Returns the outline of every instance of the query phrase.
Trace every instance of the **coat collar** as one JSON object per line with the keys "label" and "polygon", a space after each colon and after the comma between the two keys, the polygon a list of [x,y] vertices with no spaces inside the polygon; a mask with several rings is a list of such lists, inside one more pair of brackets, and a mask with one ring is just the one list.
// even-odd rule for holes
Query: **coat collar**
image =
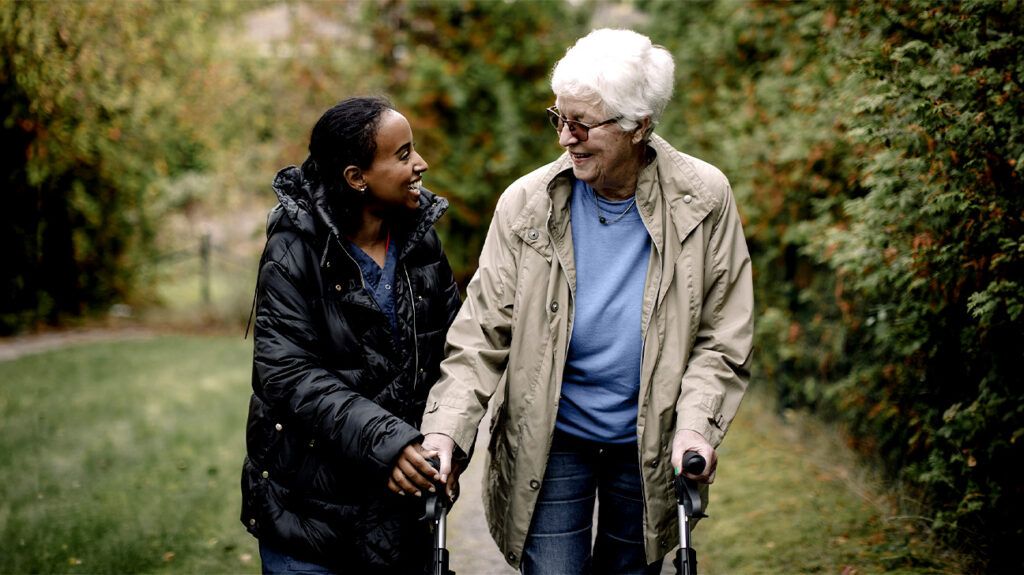
{"label": "coat collar", "polygon": [[[637,205],[659,249],[664,248],[664,230],[661,222],[667,208],[667,225],[671,226],[677,240],[680,244],[715,207],[715,199],[695,170],[689,158],[676,150],[658,135],[653,135],[647,144],[655,156],[655,160],[641,171],[637,189]],[[521,211],[512,219],[511,230],[533,244],[528,230],[547,228],[556,244],[564,238],[569,228],[569,208],[573,180],[571,158],[564,152],[544,173]],[[537,193],[540,189],[546,193]]]}
{"label": "coat collar", "polygon": [[[279,224],[290,227],[302,234],[323,240],[324,249],[321,259],[321,266],[326,260],[330,250],[343,246],[343,236],[327,197],[328,193],[322,185],[313,184],[304,178],[301,169],[295,166],[290,166],[279,171],[272,186],[279,200],[279,206],[273,210],[268,218],[267,235],[269,236]],[[420,205],[402,228],[398,258],[403,259],[423,238],[448,208],[448,201],[423,188],[420,197]]]}

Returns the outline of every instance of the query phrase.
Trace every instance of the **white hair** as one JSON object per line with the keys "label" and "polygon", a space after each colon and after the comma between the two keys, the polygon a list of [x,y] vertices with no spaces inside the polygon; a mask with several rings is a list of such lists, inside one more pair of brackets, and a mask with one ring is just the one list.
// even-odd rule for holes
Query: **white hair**
{"label": "white hair", "polygon": [[672,56],[665,48],[653,44],[648,37],[630,30],[608,28],[595,30],[577,41],[554,67],[551,79],[551,86],[557,100],[564,97],[580,100],[595,105],[603,106],[609,115],[623,117],[618,123],[623,130],[634,130],[644,118],[650,118],[651,124],[645,137],[649,135],[659,120],[673,94],[674,64]]}

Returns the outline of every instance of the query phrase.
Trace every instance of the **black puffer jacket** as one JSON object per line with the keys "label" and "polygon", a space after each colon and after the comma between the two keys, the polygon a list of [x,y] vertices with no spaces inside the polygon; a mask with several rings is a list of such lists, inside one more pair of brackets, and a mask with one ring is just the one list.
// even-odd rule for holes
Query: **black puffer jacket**
{"label": "black puffer jacket", "polygon": [[262,542],[291,555],[332,567],[341,572],[413,572],[412,563],[426,558],[431,541],[425,525],[417,521],[423,505],[419,498],[397,496],[386,489],[388,471],[403,447],[421,437],[417,429],[429,389],[438,378],[446,332],[460,305],[458,290],[433,225],[447,208],[447,201],[424,190],[414,219],[392,233],[399,251],[395,287],[398,339],[394,339],[389,321],[363,286],[358,266],[346,250],[322,188],[310,189],[299,168],[289,167],[278,173],[273,185],[280,202],[268,217],[268,239],[259,269],[254,338],[253,387],[247,429],[247,453],[242,472],[242,523]]}

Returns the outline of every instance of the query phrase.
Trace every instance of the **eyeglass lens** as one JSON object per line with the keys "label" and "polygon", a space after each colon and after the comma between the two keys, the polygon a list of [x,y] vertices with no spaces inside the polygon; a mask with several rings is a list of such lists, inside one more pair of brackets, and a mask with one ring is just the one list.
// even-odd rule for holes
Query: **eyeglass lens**
{"label": "eyeglass lens", "polygon": [[548,108],[547,113],[549,121],[560,135],[564,125],[568,125],[570,133],[580,141],[586,141],[588,138],[589,126],[576,121],[566,119],[558,112]]}

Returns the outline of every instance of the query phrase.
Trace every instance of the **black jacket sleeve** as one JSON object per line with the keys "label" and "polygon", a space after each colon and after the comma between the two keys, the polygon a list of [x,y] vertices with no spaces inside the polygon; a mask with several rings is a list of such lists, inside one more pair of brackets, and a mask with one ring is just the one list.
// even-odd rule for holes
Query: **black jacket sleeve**
{"label": "black jacket sleeve", "polygon": [[318,352],[317,333],[311,314],[310,300],[304,293],[311,288],[299,277],[292,277],[283,265],[275,261],[265,261],[261,267],[254,336],[255,393],[274,410],[304,427],[315,437],[328,443],[346,463],[371,472],[386,474],[404,446],[422,437],[417,430],[377,404],[353,390],[361,373],[357,371],[340,373],[325,369]]}

